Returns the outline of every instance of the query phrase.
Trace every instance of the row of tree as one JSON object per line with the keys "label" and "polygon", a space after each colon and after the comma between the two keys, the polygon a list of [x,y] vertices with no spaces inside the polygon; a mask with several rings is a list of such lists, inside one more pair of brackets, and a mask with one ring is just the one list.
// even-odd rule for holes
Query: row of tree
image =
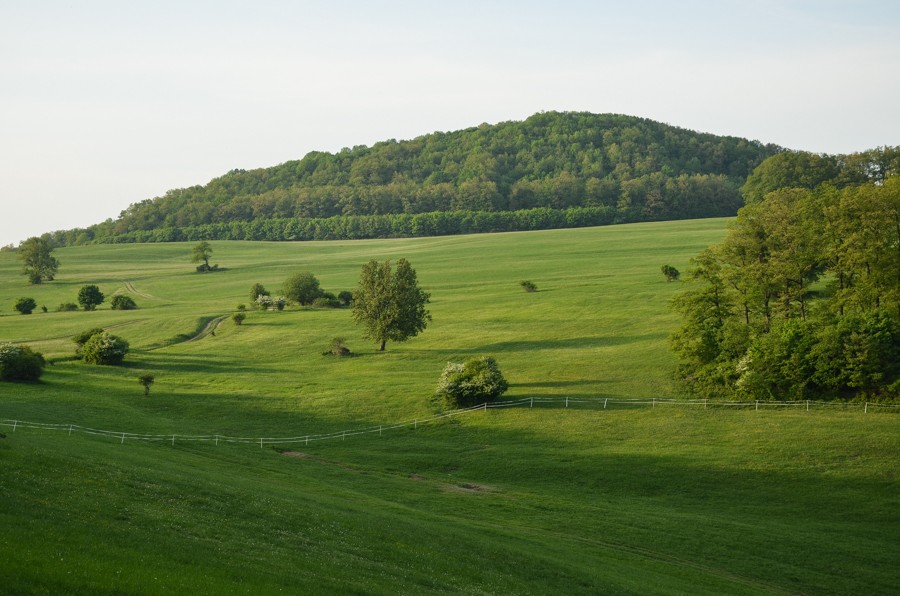
{"label": "row of tree", "polygon": [[751,203],[741,209],[722,244],[711,247],[694,259],[691,275],[694,288],[681,294],[673,303],[682,316],[682,325],[671,340],[680,359],[679,376],[690,389],[703,395],[765,399],[799,399],[813,397],[900,396],[900,181],[896,163],[866,182],[855,184],[840,180],[841,168],[832,169],[833,179],[824,181],[780,156],[747,182],[767,189],[762,199],[750,192]]}

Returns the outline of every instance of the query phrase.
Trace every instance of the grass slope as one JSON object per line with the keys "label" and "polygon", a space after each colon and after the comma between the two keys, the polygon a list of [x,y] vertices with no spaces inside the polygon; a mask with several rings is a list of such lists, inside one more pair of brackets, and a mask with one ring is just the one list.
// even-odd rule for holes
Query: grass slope
{"label": "grass slope", "polygon": [[[666,406],[638,410],[532,409],[493,410],[374,435],[292,446],[293,456],[249,445],[120,441],[63,432],[0,428],[8,436],[0,442],[0,582],[8,593],[314,592],[627,593],[895,593],[900,586],[894,563],[900,554],[897,469],[900,435],[897,415],[836,410],[751,412]],[[62,423],[149,434],[276,436],[321,433],[426,417],[435,412],[428,398],[446,361],[474,354],[493,354],[512,385],[508,397],[669,397],[672,361],[665,339],[675,322],[666,302],[676,290],[658,271],[665,262],[686,271],[689,258],[723,234],[724,222],[709,220],[532,233],[337,243],[214,243],[214,258],[226,271],[201,276],[191,271],[189,244],[101,246],[59,249],[60,275],[54,283],[29,288],[11,254],[0,252],[0,304],[8,314],[16,297],[29,295],[50,308],[74,299],[81,284],[97,283],[106,294],[129,292],[141,309],[0,316],[0,339],[29,343],[57,360],[38,385],[0,384],[0,418]],[[175,337],[192,335],[212,318],[230,313],[258,281],[274,292],[292,272],[311,270],[328,290],[352,289],[365,260],[408,257],[431,296],[434,321],[421,336],[380,353],[362,339],[346,310],[291,310],[281,313],[252,312],[240,328],[229,321],[199,341],[168,345]],[[71,359],[71,334],[95,326],[114,327],[133,347],[125,367],[90,367]],[[332,336],[343,335],[358,357],[336,360],[320,355]],[[135,378],[146,371],[158,377],[147,399]],[[540,291],[528,295],[517,286],[521,279],[534,280]]]}

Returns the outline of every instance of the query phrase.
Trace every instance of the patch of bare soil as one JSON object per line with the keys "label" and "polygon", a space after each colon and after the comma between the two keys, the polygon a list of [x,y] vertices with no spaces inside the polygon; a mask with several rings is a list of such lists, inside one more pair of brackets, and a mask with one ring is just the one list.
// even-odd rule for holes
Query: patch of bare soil
{"label": "patch of bare soil", "polygon": [[287,457],[301,458],[304,459],[309,458],[309,455],[305,453],[294,451],[284,451],[280,454]]}

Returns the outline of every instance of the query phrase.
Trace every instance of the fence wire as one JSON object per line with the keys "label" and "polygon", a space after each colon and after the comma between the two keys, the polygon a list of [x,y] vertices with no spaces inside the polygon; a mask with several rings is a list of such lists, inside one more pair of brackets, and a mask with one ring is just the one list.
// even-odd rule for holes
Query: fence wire
{"label": "fence wire", "polygon": [[806,400],[777,402],[755,401],[683,400],[664,398],[626,399],[553,397],[527,398],[493,402],[406,421],[321,434],[310,434],[291,436],[252,437],[222,435],[146,434],[98,429],[67,423],[47,423],[8,419],[0,419],[0,427],[9,427],[14,432],[24,429],[64,432],[70,435],[77,433],[118,439],[123,445],[126,441],[138,441],[168,443],[185,442],[231,443],[235,444],[276,445],[305,444],[330,440],[345,440],[349,437],[378,434],[382,436],[385,432],[428,424],[458,416],[495,409],[518,408],[572,408],[604,410],[666,407],[721,408],[739,408],[747,410],[803,408],[807,411],[832,408],[861,411],[865,414],[880,411],[900,412],[900,405],[869,403],[849,403]]}

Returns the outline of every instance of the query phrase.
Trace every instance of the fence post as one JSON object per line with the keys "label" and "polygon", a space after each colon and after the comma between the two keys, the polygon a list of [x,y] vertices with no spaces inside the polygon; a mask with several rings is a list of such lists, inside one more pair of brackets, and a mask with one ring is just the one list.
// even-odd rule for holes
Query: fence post
{"label": "fence post", "polygon": [[483,404],[483,409],[485,412],[487,408],[487,404],[486,400]]}
{"label": "fence post", "polygon": [[809,409],[809,400],[806,400],[806,410],[808,413]]}
{"label": "fence post", "polygon": [[17,424],[17,420],[14,420],[14,423],[13,432],[17,431],[16,430]]}
{"label": "fence post", "polygon": [[865,402],[864,414],[865,412],[867,415],[867,408],[868,404],[869,403]]}
{"label": "fence post", "polygon": [[306,446],[308,446],[309,440],[309,436],[307,436],[306,439]]}
{"label": "fence post", "polygon": [[260,447],[263,448],[263,438],[261,438],[260,441]]}
{"label": "fence post", "polygon": [[172,444],[174,447],[175,441],[175,436],[173,433],[172,440]]}
{"label": "fence post", "polygon": [[756,399],[755,410],[758,411],[758,407],[759,401],[757,400]]}
{"label": "fence post", "polygon": [[382,427],[380,424],[379,429],[379,436],[382,436]]}
{"label": "fence post", "polygon": [[414,422],[414,429],[417,429],[417,419],[415,419]]}
{"label": "fence post", "polygon": [[124,444],[125,434],[123,431],[121,439],[121,443],[119,444]]}
{"label": "fence post", "polygon": [[570,398],[566,397],[565,406],[567,409],[568,405],[569,399]]}
{"label": "fence post", "polygon": [[346,431],[342,431],[342,440],[345,440],[346,435]]}
{"label": "fence post", "polygon": [[603,408],[606,409],[607,405],[608,398],[607,398],[605,399],[604,400],[604,404]]}
{"label": "fence post", "polygon": [[72,430],[72,425],[70,424],[68,435],[71,436]]}
{"label": "fence post", "polygon": [[530,407],[533,408],[533,397],[531,397],[530,400]]}
{"label": "fence post", "polygon": [[215,435],[215,445],[218,446],[218,435]]}
{"label": "fence post", "polygon": [[707,409],[707,398],[705,398],[704,401],[704,409]]}
{"label": "fence post", "polygon": [[652,401],[652,408],[655,408],[655,396]]}

